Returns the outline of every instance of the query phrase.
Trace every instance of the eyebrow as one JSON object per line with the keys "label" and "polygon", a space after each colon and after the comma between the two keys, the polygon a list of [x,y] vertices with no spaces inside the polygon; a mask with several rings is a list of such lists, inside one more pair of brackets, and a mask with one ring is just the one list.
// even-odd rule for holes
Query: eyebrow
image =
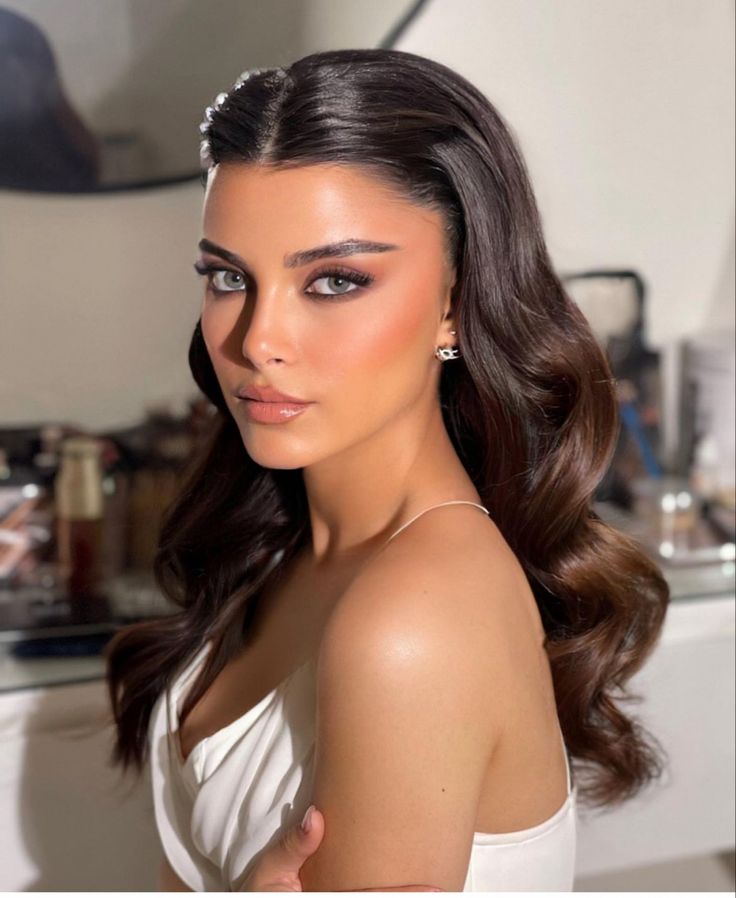
{"label": "eyebrow", "polygon": [[[398,245],[373,241],[351,238],[345,240],[294,252],[284,256],[283,263],[286,268],[296,268],[310,263],[318,259],[329,257],[345,256],[364,253],[381,253],[401,249]],[[246,270],[249,268],[243,259],[235,253],[226,249],[203,237],[198,244],[200,250],[216,255]]]}

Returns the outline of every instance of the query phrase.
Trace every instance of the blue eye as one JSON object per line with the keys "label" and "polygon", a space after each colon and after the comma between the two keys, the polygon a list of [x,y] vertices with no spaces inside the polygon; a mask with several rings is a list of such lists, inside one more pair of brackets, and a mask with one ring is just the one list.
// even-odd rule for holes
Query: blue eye
{"label": "blue eye", "polygon": [[[194,268],[197,273],[208,277],[208,283],[216,293],[231,293],[243,291],[245,285],[244,280],[244,276],[240,273],[229,269],[225,269],[209,264],[204,264],[198,262],[194,264]],[[219,286],[213,281],[216,275],[230,276],[236,278],[240,278],[243,283],[230,287],[225,280],[224,286]]]}
{"label": "blue eye", "polygon": [[[322,293],[318,291],[313,295],[322,296],[326,298],[343,296],[351,293],[360,292],[360,289],[372,283],[373,277],[369,275],[347,269],[331,267],[327,269],[323,269],[317,272],[310,283],[313,284],[320,280],[331,281],[339,281],[346,285],[354,284],[354,288],[345,290],[339,289],[335,292],[331,293]],[[309,294],[313,291],[305,291]]]}

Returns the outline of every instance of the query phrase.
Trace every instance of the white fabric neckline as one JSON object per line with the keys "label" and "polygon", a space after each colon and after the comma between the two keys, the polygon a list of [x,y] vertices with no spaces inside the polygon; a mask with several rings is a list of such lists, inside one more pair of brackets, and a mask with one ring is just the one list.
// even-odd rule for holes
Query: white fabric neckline
{"label": "white fabric neckline", "polygon": [[254,705],[240,716],[211,734],[200,739],[192,748],[185,759],[182,754],[179,727],[179,718],[185,695],[186,688],[194,678],[198,668],[198,663],[213,641],[209,640],[195,656],[192,662],[184,672],[175,694],[170,722],[169,733],[174,744],[176,759],[181,767],[193,766],[197,756],[201,755],[206,746],[216,745],[232,736],[240,735],[247,730],[252,719],[257,719],[259,712],[303,670],[316,660],[311,657],[297,667]]}

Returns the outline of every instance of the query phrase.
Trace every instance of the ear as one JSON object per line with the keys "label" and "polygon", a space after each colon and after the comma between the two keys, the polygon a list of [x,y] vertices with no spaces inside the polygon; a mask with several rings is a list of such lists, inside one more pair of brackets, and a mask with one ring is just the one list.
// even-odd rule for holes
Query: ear
{"label": "ear", "polygon": [[456,279],[454,276],[446,288],[442,301],[440,322],[437,334],[437,345],[444,346],[454,346],[456,343],[456,335],[449,332],[457,330],[454,323],[454,311],[455,307],[454,290]]}

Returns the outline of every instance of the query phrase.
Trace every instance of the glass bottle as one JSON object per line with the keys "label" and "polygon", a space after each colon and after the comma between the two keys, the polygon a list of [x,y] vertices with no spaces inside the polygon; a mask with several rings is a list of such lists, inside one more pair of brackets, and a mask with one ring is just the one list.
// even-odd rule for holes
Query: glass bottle
{"label": "glass bottle", "polygon": [[70,600],[81,599],[98,594],[101,590],[103,578],[103,542],[104,508],[103,478],[100,454],[101,446],[99,440],[88,436],[67,437],[62,443],[61,464],[55,483],[55,495],[57,518],[57,544],[61,579],[66,585]]}

